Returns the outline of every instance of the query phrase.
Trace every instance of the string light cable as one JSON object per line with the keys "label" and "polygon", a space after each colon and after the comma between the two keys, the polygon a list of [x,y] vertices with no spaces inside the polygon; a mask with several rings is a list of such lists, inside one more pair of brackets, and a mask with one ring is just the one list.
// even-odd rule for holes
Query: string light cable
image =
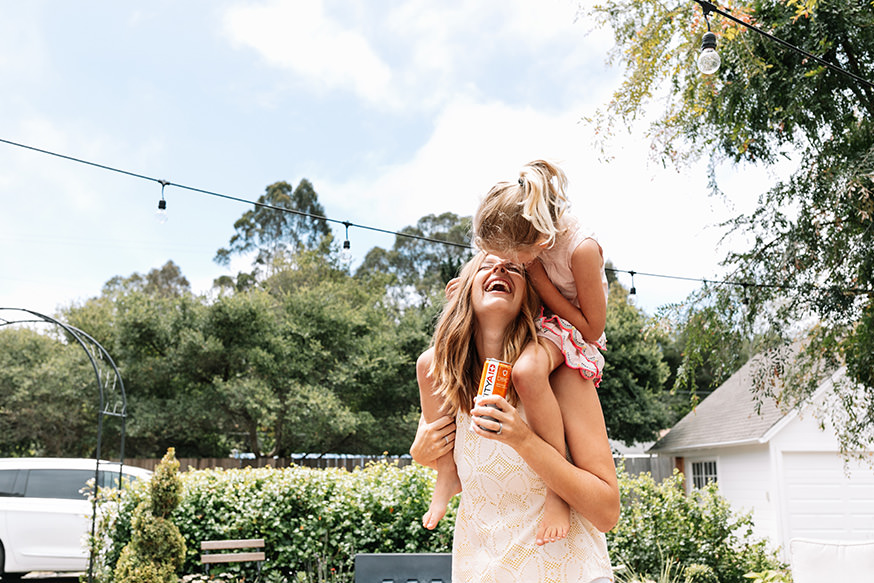
{"label": "string light cable", "polygon": [[[472,245],[427,237],[411,233],[395,231],[352,222],[306,212],[286,207],[281,207],[226,194],[181,184],[110,166],[0,138],[0,142],[17,147],[128,176],[157,183],[162,187],[161,203],[164,199],[163,194],[166,187],[172,187],[281,212],[342,225],[346,228],[346,238],[344,248],[348,240],[348,228],[353,227],[381,233],[464,249],[473,250]],[[633,277],[639,276],[718,285],[743,286],[745,291],[749,288],[766,288],[786,290],[795,290],[810,289],[797,286],[743,282],[727,280],[717,280],[643,272],[613,268],[604,268],[613,273],[625,273],[631,276],[633,293],[637,293]],[[874,291],[857,288],[840,289],[844,293],[874,297]],[[826,289],[821,286],[813,286],[817,289]],[[166,204],[161,209],[166,209]]]}
{"label": "string light cable", "polygon": [[[67,155],[0,138],[0,142],[14,146],[78,163],[160,184],[162,188],[162,202],[164,188],[170,186],[189,191],[252,205],[271,210],[293,214],[327,222],[345,225],[348,239],[348,227],[354,227],[366,230],[462,248],[471,248],[465,244],[422,236],[411,233],[403,233],[314,214],[286,207],[281,207],[199,188],[176,183],[129,171]],[[159,202],[159,210],[166,210],[166,204],[161,206]]]}
{"label": "string light cable", "polygon": [[[815,55],[734,16],[728,12],[717,7],[717,5],[706,0],[692,0],[700,6],[706,19],[711,12],[718,14],[734,22],[754,31],[767,38],[812,60],[834,71],[847,76],[874,89],[874,83],[833,63],[827,61]],[[708,33],[709,31],[709,21],[708,23]]]}

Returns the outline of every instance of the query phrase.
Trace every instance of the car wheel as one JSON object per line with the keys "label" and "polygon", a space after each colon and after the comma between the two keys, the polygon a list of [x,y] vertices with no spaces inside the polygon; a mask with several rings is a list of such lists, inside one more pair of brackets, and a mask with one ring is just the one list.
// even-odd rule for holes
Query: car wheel
{"label": "car wheel", "polygon": [[4,583],[17,582],[21,580],[21,574],[15,573],[7,573],[4,571],[5,565],[5,554],[4,549],[1,542],[0,545],[0,580]]}

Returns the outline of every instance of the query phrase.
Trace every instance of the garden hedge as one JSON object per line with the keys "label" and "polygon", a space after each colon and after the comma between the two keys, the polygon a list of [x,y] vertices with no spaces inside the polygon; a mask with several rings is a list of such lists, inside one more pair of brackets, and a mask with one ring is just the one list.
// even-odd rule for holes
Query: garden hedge
{"label": "garden hedge", "polygon": [[[204,571],[199,563],[199,541],[213,539],[264,538],[267,558],[262,568],[262,580],[325,580],[350,581],[355,554],[361,552],[450,552],[457,499],[453,501],[446,516],[433,532],[421,527],[421,517],[427,510],[436,473],[417,464],[399,468],[395,463],[379,462],[351,472],[340,469],[316,469],[303,467],[189,471],[181,475],[183,486],[181,503],[171,516],[184,538],[188,548],[182,574],[195,574]],[[148,487],[142,483],[131,486],[120,496],[109,493],[101,500],[96,579],[104,583],[113,582],[111,570],[124,546],[131,539],[131,514],[147,494]],[[254,580],[256,564],[238,564],[225,569]]]}
{"label": "garden hedge", "polygon": [[[353,471],[304,467],[190,471],[181,475],[183,486],[181,502],[171,516],[183,536],[188,549],[182,571],[190,582],[203,570],[198,561],[200,540],[240,538],[265,538],[267,559],[263,566],[262,581],[350,582],[356,552],[450,552],[457,497],[434,532],[421,527],[421,517],[428,508],[436,472],[417,465],[401,467],[394,463],[377,462]],[[633,478],[619,471],[622,512],[618,526],[607,535],[613,565],[626,567],[626,572],[657,580],[669,563],[690,582],[717,580],[721,583],[745,583],[744,573],[780,568],[780,563],[764,541],[752,538],[750,516],[734,514],[713,486],[686,494],[681,473],[657,484],[647,473]],[[141,482],[120,493],[105,493],[101,501],[96,580],[102,583],[113,583],[112,570],[123,547],[131,539],[131,517],[136,506],[146,498],[148,488]],[[256,565],[244,564],[224,568],[242,579],[255,580]]]}

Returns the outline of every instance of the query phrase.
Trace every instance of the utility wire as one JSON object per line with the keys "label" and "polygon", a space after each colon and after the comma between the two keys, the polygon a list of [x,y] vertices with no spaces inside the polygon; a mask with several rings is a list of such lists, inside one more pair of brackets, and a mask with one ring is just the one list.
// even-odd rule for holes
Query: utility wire
{"label": "utility wire", "polygon": [[[189,191],[252,205],[263,208],[343,225],[372,231],[465,249],[474,249],[470,245],[403,232],[389,230],[332,218],[285,207],[280,207],[204,189],[188,186],[71,156],[0,138],[0,142],[10,145],[97,168],[157,183],[163,188],[171,186]],[[796,286],[788,286],[777,284],[764,284],[741,282],[726,280],[716,280],[642,272],[612,268],[604,268],[613,273],[628,273],[632,278],[636,275],[658,278],[718,285],[728,285],[757,288],[788,289],[803,289]],[[855,288],[842,291],[857,294],[874,294],[872,291]],[[820,289],[820,285],[813,288]]]}

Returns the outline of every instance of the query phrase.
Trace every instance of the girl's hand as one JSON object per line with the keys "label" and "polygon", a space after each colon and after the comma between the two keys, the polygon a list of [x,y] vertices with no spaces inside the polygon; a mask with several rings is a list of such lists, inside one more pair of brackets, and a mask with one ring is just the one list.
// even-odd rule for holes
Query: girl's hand
{"label": "girl's hand", "polygon": [[453,450],[455,438],[455,424],[454,419],[448,416],[443,416],[431,423],[425,423],[424,418],[420,417],[419,425],[415,439],[410,449],[410,453],[414,460],[422,465],[434,467],[437,459]]}
{"label": "girl's hand", "polygon": [[[478,398],[471,412],[472,419],[471,428],[476,434],[489,439],[497,440],[517,449],[532,435],[532,431],[525,421],[520,417],[517,411],[505,398],[495,395],[490,395]],[[496,409],[485,405],[495,405]]]}

